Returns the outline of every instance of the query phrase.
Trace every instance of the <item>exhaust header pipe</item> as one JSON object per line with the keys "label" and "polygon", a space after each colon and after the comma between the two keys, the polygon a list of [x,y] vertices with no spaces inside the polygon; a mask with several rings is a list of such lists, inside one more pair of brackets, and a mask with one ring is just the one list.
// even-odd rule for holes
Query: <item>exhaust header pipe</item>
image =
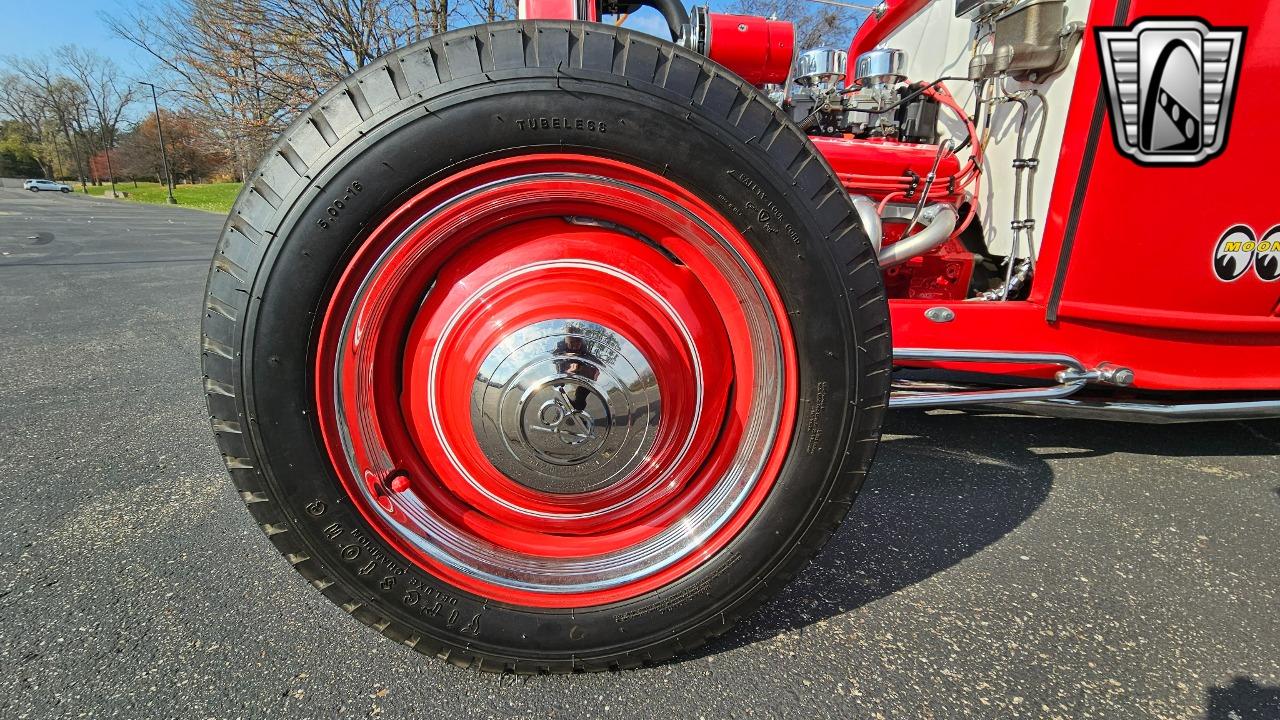
{"label": "exhaust header pipe", "polygon": [[[919,217],[919,223],[923,225],[922,229],[878,251],[878,261],[882,268],[893,267],[924,253],[940,245],[948,239],[955,230],[958,218],[956,210],[950,205],[943,203],[935,203],[924,208]],[[873,245],[879,249],[880,243],[873,239]]]}
{"label": "exhaust header pipe", "polygon": [[882,245],[883,233],[881,220],[876,203],[866,195],[852,194],[850,196],[860,223],[864,231],[868,236],[875,251],[879,253]]}

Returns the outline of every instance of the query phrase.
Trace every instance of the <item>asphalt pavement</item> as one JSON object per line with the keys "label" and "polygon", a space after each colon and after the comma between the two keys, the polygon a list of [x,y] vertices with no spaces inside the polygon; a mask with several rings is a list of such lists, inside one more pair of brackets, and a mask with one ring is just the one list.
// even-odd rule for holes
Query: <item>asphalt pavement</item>
{"label": "asphalt pavement", "polygon": [[844,527],[802,576],[759,613],[692,657],[636,672],[527,677],[481,675],[426,658],[353,622],[292,571],[255,526],[235,495],[214,449],[201,391],[198,346],[204,276],[222,218],[199,211],[0,189],[0,718],[518,717],[523,718],[1145,718],[1278,720],[1280,709],[1280,422],[1153,427],[952,412],[894,414],[869,483]]}

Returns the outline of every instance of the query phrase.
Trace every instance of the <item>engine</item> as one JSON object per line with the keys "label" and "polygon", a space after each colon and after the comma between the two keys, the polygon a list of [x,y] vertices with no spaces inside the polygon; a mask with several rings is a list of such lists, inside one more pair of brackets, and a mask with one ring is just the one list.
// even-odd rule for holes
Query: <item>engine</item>
{"label": "engine", "polygon": [[[910,83],[905,76],[903,52],[883,48],[858,56],[850,78],[846,51],[822,47],[795,55],[792,24],[764,17],[715,13],[704,6],[694,8],[688,18],[668,17],[673,27],[680,25],[680,43],[729,67],[748,82],[764,89],[804,130],[834,168],[858,208],[861,220],[878,251],[890,297],[949,300],[966,299],[991,288],[995,267],[980,251],[980,233],[971,232],[979,164],[975,160],[962,164],[956,143],[940,138],[939,117],[943,107],[950,106],[967,120],[967,116],[939,84]],[[678,10],[666,8],[663,15],[678,15]],[[653,0],[663,10],[665,0]]]}
{"label": "engine", "polygon": [[887,48],[870,51],[857,58],[850,78],[847,52],[832,48],[819,48],[802,53],[796,61],[795,92],[777,99],[829,160],[862,212],[864,225],[878,246],[889,297],[937,300],[963,300],[989,289],[993,278],[992,265],[980,251],[980,241],[971,248],[961,239],[972,226],[975,207],[968,194],[976,189],[980,165],[974,159],[962,164],[957,143],[940,137],[939,117],[943,107],[951,106],[966,121],[967,116],[937,84],[909,83],[904,73],[905,57],[901,51]]}
{"label": "engine", "polygon": [[[1062,0],[963,0],[957,4],[957,16],[978,23],[989,44],[982,53],[975,48],[965,76],[925,80],[908,78],[905,52],[885,46],[862,53],[850,63],[846,51],[826,46],[794,54],[791,24],[767,18],[716,13],[697,7],[682,32],[683,44],[718,61],[762,89],[787,112],[826,157],[848,191],[879,254],[890,297],[937,300],[1004,300],[1025,298],[1032,268],[1034,219],[1022,207],[1025,178],[1034,173],[1039,160],[1023,148],[1029,97],[1043,101],[1035,90],[1007,90],[1009,78],[1039,81],[1063,68],[1080,33],[1079,24],[1055,25],[1062,12]],[[1015,215],[1009,224],[1012,247],[993,252],[987,245],[987,230],[977,221],[989,134],[980,137],[981,120],[1003,103],[1021,113],[1011,188]],[[947,83],[973,83],[975,106],[966,110],[951,93]]]}

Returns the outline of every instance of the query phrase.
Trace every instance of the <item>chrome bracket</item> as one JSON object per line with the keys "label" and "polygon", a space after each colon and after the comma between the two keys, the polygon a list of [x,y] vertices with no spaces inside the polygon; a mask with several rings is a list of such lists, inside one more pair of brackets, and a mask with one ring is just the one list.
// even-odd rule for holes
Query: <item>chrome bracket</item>
{"label": "chrome bracket", "polygon": [[1056,377],[1059,383],[1079,380],[1090,382],[1108,384],[1124,387],[1131,385],[1134,380],[1134,373],[1131,369],[1103,362],[1094,369],[1081,372],[1073,369],[1067,369],[1057,372]]}

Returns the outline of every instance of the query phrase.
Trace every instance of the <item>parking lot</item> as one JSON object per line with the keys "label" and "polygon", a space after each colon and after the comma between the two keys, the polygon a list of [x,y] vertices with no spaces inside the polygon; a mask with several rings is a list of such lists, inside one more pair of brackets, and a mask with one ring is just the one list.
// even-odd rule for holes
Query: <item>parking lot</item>
{"label": "parking lot", "polygon": [[193,210],[0,189],[0,718],[475,717],[1201,718],[1241,720],[1280,719],[1280,422],[1151,427],[954,412],[893,414],[874,471],[845,526],[805,573],[762,611],[693,657],[630,673],[538,677],[484,676],[423,657],[353,622],[292,571],[246,514],[214,450],[201,391],[198,345],[203,279],[222,218]]}

